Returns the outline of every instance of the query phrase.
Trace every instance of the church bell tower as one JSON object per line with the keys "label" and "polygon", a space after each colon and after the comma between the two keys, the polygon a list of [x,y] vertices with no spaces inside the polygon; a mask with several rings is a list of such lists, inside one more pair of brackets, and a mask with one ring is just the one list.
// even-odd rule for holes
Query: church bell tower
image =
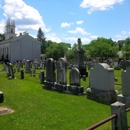
{"label": "church bell tower", "polygon": [[9,17],[6,22],[5,31],[5,40],[6,40],[16,37],[15,30],[15,21],[14,20],[10,20]]}

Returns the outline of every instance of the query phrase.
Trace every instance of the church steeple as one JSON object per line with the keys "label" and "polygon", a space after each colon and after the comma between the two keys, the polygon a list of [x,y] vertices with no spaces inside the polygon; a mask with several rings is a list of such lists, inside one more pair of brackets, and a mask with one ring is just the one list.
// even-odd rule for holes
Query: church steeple
{"label": "church steeple", "polygon": [[15,30],[15,21],[14,20],[10,20],[9,17],[6,22],[5,31],[5,40],[9,40],[8,39],[16,37]]}

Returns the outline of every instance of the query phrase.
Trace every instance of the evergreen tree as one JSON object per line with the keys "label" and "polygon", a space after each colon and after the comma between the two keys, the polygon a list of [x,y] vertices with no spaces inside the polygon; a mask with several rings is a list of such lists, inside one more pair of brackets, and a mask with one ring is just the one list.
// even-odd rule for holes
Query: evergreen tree
{"label": "evergreen tree", "polygon": [[46,51],[46,39],[44,34],[41,28],[39,28],[37,35],[37,40],[41,42],[41,52],[43,55]]}

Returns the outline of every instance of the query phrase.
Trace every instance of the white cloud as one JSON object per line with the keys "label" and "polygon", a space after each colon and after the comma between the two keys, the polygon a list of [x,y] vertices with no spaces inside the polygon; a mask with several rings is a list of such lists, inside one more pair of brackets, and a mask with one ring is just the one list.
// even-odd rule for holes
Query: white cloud
{"label": "white cloud", "polygon": [[84,42],[88,42],[87,43],[91,41],[89,38],[81,38],[82,44],[84,44]]}
{"label": "white cloud", "polygon": [[74,23],[70,23],[64,22],[65,23],[61,23],[61,28],[69,27]]}
{"label": "white cloud", "polygon": [[5,20],[1,20],[0,23],[0,33],[4,33],[5,24]]}
{"label": "white cloud", "polygon": [[77,21],[76,24],[81,24],[85,21]]}
{"label": "white cloud", "polygon": [[67,32],[72,33],[74,34],[79,33],[83,35],[89,35],[91,34],[87,32],[82,28],[78,27],[74,30],[70,30]]}
{"label": "white cloud", "polygon": [[125,31],[120,32],[125,35],[126,34],[128,33]]}
{"label": "white cloud", "polygon": [[113,8],[113,5],[117,3],[121,4],[124,0],[83,0],[80,5],[80,7],[85,8],[89,8],[88,13],[89,14],[90,14],[94,11],[101,10],[107,10]]}
{"label": "white cloud", "polygon": [[73,12],[69,12],[70,15],[75,15],[75,13]]}
{"label": "white cloud", "polygon": [[90,35],[92,36],[89,36],[93,39],[97,39],[99,36]]}
{"label": "white cloud", "polygon": [[[63,37],[64,40],[66,40],[70,41],[74,43],[77,43],[78,38],[76,37]],[[89,43],[90,41],[90,39],[86,38],[81,38],[81,41],[83,45],[85,41],[86,42]]]}
{"label": "white cloud", "polygon": [[120,33],[116,35],[116,38],[121,40],[122,39],[127,39],[125,38],[130,37],[129,34],[130,36],[130,31],[121,31]]}
{"label": "white cloud", "polygon": [[4,15],[7,19],[9,17],[15,19],[15,22],[17,26],[16,25],[17,30],[21,31],[24,30],[33,30],[37,31],[40,26],[44,32],[47,32],[51,30],[47,28],[46,29],[45,23],[43,21],[42,17],[36,9],[30,6],[23,2],[25,1],[21,0],[5,0],[4,6],[2,7],[4,11]]}
{"label": "white cloud", "polygon": [[77,43],[75,42],[77,42],[77,38],[75,37],[63,37],[64,40],[68,40],[69,41]]}
{"label": "white cloud", "polygon": [[122,35],[116,35],[117,38],[122,39]]}
{"label": "white cloud", "polygon": [[45,35],[46,39],[46,40],[50,40],[54,42],[58,42],[56,43],[62,42],[60,38],[55,35],[57,34],[53,33],[50,33]]}

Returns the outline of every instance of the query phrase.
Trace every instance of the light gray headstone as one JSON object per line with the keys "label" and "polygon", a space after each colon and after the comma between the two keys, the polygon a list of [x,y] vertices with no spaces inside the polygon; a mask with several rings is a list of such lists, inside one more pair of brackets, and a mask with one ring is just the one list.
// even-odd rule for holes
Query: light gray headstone
{"label": "light gray headstone", "polygon": [[78,69],[76,68],[72,68],[70,72],[70,85],[79,85],[80,87],[80,73]]}
{"label": "light gray headstone", "polygon": [[30,64],[31,64],[30,60],[26,60],[26,65],[25,63],[26,67],[25,65],[26,69],[26,73],[30,73],[31,72],[31,68]]}
{"label": "light gray headstone", "polygon": [[14,77],[13,67],[11,63],[9,63],[9,70],[10,74],[9,78],[13,79]]}
{"label": "light gray headstone", "polygon": [[95,68],[91,68],[90,73],[91,73],[90,76],[90,87],[96,89],[106,91],[113,91],[114,89],[114,69],[109,67],[111,66],[107,65],[109,64],[104,63],[98,63],[98,64],[93,67]]}
{"label": "light gray headstone", "polygon": [[116,100],[117,102],[117,93],[114,88],[114,69],[109,66],[108,64],[104,63],[100,63],[96,64],[92,69],[91,67],[90,74],[90,88],[87,88],[87,98],[101,103],[110,105],[110,104],[115,102]]}

